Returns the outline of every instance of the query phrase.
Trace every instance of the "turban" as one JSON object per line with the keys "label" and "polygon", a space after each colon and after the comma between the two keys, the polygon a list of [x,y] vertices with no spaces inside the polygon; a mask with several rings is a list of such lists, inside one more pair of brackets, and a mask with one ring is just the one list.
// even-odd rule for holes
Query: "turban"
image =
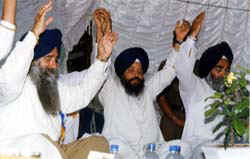
{"label": "turban", "polygon": [[57,29],[52,29],[54,30],[47,30],[43,33],[41,34],[39,38],[39,42],[37,46],[35,47],[34,52],[35,52],[34,56],[34,60],[36,60],[42,57],[47,55],[49,53],[55,48],[57,48],[59,54],[62,42],[62,35],[61,31]]}
{"label": "turban", "polygon": [[122,51],[116,59],[114,65],[116,74],[121,78],[122,77],[124,72],[137,60],[139,60],[142,66],[143,71],[144,75],[146,73],[149,66],[149,61],[148,56],[145,50],[141,48],[137,47],[133,47],[135,48],[130,48],[123,51]]}
{"label": "turban", "polygon": [[[39,41],[34,50],[34,56],[33,60],[37,60],[42,57],[47,55],[48,54],[55,48],[59,49],[58,50],[58,53],[60,53],[60,50],[62,42],[62,34],[60,30],[56,29],[51,29],[53,30],[45,30],[39,37]],[[28,34],[26,33],[25,33],[20,40],[22,41],[25,37]]]}
{"label": "turban", "polygon": [[198,63],[198,73],[201,78],[202,78],[206,77],[213,68],[214,67],[215,67],[218,62],[224,57],[228,60],[230,66],[232,64],[233,58],[233,54],[231,49],[227,42],[222,42],[214,46],[207,49],[202,55]]}

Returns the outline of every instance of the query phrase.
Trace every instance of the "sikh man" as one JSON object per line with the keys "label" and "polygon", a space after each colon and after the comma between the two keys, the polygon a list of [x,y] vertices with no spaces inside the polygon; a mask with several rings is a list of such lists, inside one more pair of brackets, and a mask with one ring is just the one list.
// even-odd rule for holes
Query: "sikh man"
{"label": "sikh man", "polygon": [[[174,53],[179,55],[176,59],[176,73],[180,83],[179,88],[181,97],[183,101],[185,109],[186,119],[182,136],[182,140],[190,142],[194,147],[205,142],[213,140],[219,133],[213,134],[213,130],[218,123],[222,118],[217,118],[212,122],[206,123],[205,115],[206,107],[207,106],[212,103],[212,100],[205,101],[205,99],[213,95],[217,91],[223,91],[224,87],[224,78],[230,70],[231,65],[233,61],[233,54],[231,49],[227,42],[222,42],[215,45],[207,49],[202,55],[196,64],[196,51],[195,47],[196,39],[199,33],[205,16],[205,12],[203,12],[193,21],[192,26],[188,25],[181,24],[180,21],[177,22],[175,30],[178,41],[174,43],[175,51]],[[187,35],[188,37],[186,41],[183,40]],[[190,33],[188,36],[188,31]]]}
{"label": "sikh man", "polygon": [[[32,31],[28,32],[19,44],[22,49],[18,49],[20,54],[18,59],[13,65],[11,69],[15,69],[18,75],[17,83],[12,83],[12,87],[17,87],[17,95],[12,102],[5,104],[1,104],[0,119],[0,148],[12,147],[20,151],[41,152],[41,159],[82,159],[86,159],[90,150],[93,150],[105,152],[109,152],[109,145],[106,139],[100,136],[94,136],[79,140],[71,144],[65,145],[60,144],[61,123],[64,122],[61,118],[59,114],[65,114],[77,111],[88,105],[88,104],[100,88],[106,78],[108,65],[108,60],[111,54],[113,48],[117,40],[117,35],[111,32],[104,35],[102,39],[98,42],[98,51],[96,61],[89,69],[85,71],[62,75],[58,75],[57,70],[57,60],[60,50],[62,35],[60,31],[56,29],[52,30],[46,30],[47,26],[54,20],[51,17],[46,20],[45,16],[52,8],[52,1],[50,0],[40,9],[35,19],[35,23]],[[13,77],[9,76],[6,80]]]}
{"label": "sikh man", "polygon": [[[99,99],[104,108],[104,116],[105,120],[102,134],[109,140],[110,144],[115,144],[119,145],[119,152],[123,158],[134,159],[138,159],[143,157],[144,152],[143,150],[145,145],[150,143],[163,144],[162,149],[168,151],[159,127],[153,103],[157,95],[168,85],[169,85],[175,76],[174,61],[174,56],[170,57],[163,70],[154,74],[154,76],[150,79],[143,79],[149,67],[149,61],[147,53],[143,48],[137,47],[129,48],[121,52],[115,60],[114,64],[115,74],[112,72],[106,81],[99,94]],[[100,15],[109,16],[106,10],[102,10]],[[183,143],[183,149],[184,155],[187,151],[185,146]],[[112,22],[104,20],[107,25],[110,26]],[[162,157],[166,155],[163,151],[159,153]],[[104,29],[97,26],[97,32]],[[111,19],[110,17],[105,19]]]}

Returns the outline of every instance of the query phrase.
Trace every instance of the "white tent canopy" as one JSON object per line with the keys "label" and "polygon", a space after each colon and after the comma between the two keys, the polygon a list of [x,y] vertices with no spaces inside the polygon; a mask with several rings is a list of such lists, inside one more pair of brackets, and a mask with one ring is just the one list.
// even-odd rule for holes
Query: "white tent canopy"
{"label": "white tent canopy", "polygon": [[[250,18],[249,14],[250,8],[250,0],[161,0],[55,0],[55,6],[52,14],[55,19],[55,23],[50,27],[57,27],[61,29],[64,35],[63,40],[67,52],[71,50],[73,46],[77,43],[84,31],[90,20],[92,11],[96,8],[100,6],[104,7],[110,11],[112,15],[113,25],[113,31],[119,32],[119,41],[113,53],[115,57],[122,50],[132,46],[139,46],[144,48],[148,51],[150,58],[150,71],[156,70],[161,61],[165,59],[170,51],[173,37],[172,32],[175,26],[176,20],[184,18],[191,21],[202,11],[206,11],[206,18],[197,45],[199,51],[199,55],[208,47],[224,40],[230,44],[233,50],[235,57],[234,63],[250,68],[250,44]],[[37,10],[42,3],[46,2],[46,0],[18,0],[17,22],[18,28],[17,39],[32,26],[34,17]]]}

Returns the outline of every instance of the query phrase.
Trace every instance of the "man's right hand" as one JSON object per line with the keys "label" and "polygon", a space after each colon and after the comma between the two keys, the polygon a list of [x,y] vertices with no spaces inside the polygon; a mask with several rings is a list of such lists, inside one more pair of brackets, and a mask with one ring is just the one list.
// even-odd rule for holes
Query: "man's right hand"
{"label": "man's right hand", "polygon": [[46,18],[45,17],[48,12],[52,10],[53,6],[52,8],[52,0],[48,0],[48,3],[47,3],[40,8],[35,18],[35,22],[33,26],[32,31],[35,35],[37,38],[38,40],[40,35],[40,34],[44,32],[49,24],[53,22],[53,17],[49,17],[46,21]]}
{"label": "man's right hand", "polygon": [[205,16],[205,12],[201,12],[194,20],[192,24],[191,32],[191,36],[192,38],[196,38],[198,35],[201,29]]}
{"label": "man's right hand", "polygon": [[15,25],[16,21],[16,0],[3,0],[2,16],[2,20],[4,20],[10,23]]}

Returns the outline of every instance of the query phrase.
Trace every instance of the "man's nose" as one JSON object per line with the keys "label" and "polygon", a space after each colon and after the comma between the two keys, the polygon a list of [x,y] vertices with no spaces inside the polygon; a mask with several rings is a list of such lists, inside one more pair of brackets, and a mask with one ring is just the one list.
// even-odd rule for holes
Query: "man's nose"
{"label": "man's nose", "polygon": [[50,63],[50,67],[54,69],[58,68],[57,67],[57,65],[56,60],[51,60]]}

